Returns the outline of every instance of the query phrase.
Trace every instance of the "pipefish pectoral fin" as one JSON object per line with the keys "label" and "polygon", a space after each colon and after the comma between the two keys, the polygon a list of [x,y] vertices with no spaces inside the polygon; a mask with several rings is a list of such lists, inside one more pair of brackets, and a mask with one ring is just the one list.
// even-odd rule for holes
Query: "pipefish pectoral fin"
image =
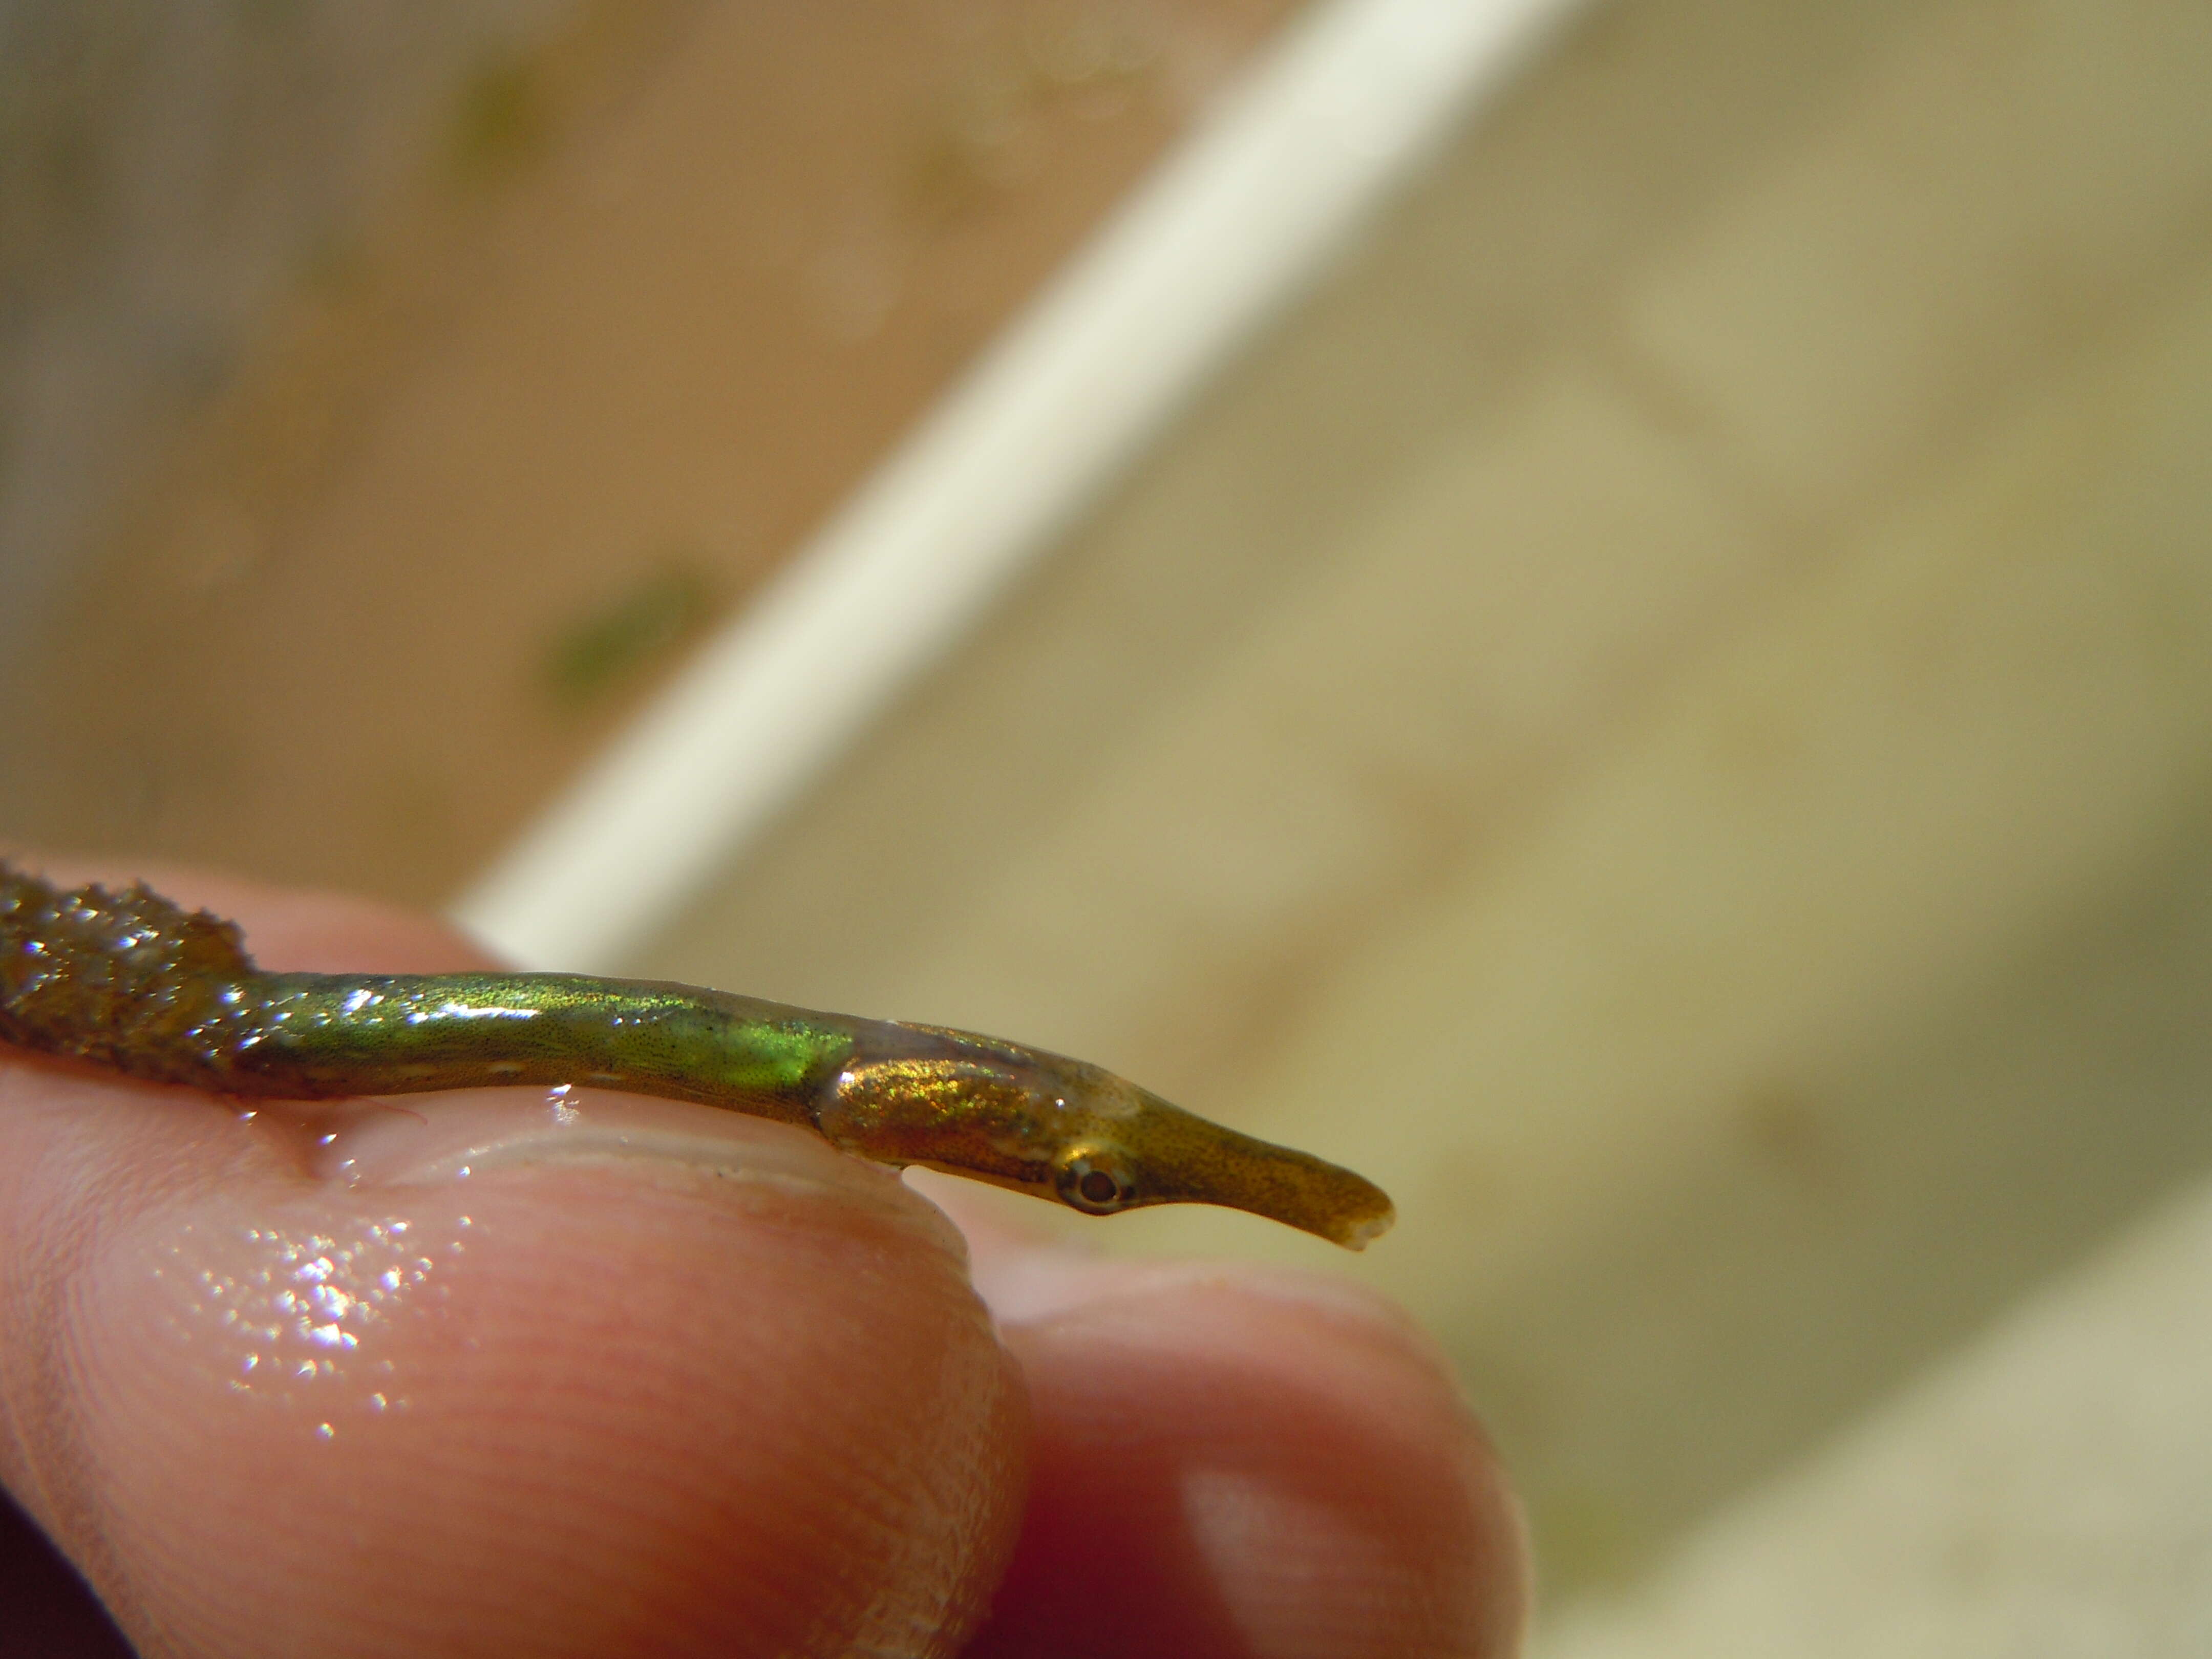
{"label": "pipefish pectoral fin", "polygon": [[1250,1137],[1147,1095],[1140,1111],[1117,1128],[1115,1138],[1138,1176],[1143,1204],[1193,1202],[1231,1207],[1280,1222],[1358,1251],[1389,1231],[1395,1219],[1395,1206],[1382,1188],[1354,1172],[1306,1153]]}

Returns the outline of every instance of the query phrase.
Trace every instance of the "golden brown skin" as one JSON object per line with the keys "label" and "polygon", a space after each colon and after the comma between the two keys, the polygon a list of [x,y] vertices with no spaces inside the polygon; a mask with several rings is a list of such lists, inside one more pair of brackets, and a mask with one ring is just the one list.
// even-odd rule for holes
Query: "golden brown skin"
{"label": "golden brown skin", "polygon": [[813,1127],[840,1149],[884,1164],[921,1165],[1051,1198],[1091,1215],[1173,1202],[1213,1203],[1268,1217],[1356,1249],[1389,1229],[1395,1212],[1381,1189],[1351,1171],[1210,1122],[1090,1064],[972,1033],[823,1013],[681,985],[553,974],[312,975],[264,973],[254,967],[233,923],[179,908],[139,884],[116,893],[95,885],[65,892],[0,862],[0,1042],[102,1064],[143,1079],[240,1097],[325,1098],[504,1085],[599,1085],[739,1110]]}

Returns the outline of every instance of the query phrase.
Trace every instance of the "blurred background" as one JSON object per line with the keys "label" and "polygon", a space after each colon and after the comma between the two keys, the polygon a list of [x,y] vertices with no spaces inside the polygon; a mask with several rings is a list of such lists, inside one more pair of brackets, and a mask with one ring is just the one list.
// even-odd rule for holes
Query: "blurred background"
{"label": "blurred background", "polygon": [[[446,905],[514,948],[813,1005],[999,1031],[1105,1063],[1207,1115],[1355,1165],[1398,1199],[1399,1231],[1361,1259],[1237,1214],[1151,1211],[1079,1233],[1106,1250],[1205,1249],[1357,1273],[1407,1301],[1446,1346],[1518,1475],[1539,1539],[1547,1656],[2202,1653],[2212,1640],[2212,9],[2181,0],[902,0],[774,8],[721,0],[238,0],[208,7],[0,2],[0,840],[180,860]],[[1311,235],[1133,210],[1195,154],[1322,108],[1366,59],[1341,43],[1458,12],[1497,20],[1424,54],[1428,116],[1323,179],[1256,169],[1251,199],[1319,204]],[[958,516],[905,579],[973,593],[932,623],[786,605],[866,527],[942,474],[980,500],[1036,498],[988,581],[930,573],[961,554]],[[1092,456],[960,467],[958,409],[1024,386],[1059,331],[1118,315],[1117,356],[1203,335],[1150,402],[1044,374],[1014,426]],[[784,784],[741,813],[696,776],[647,779],[702,828],[653,902],[589,872],[652,860],[588,805],[682,754],[743,773],[768,744]],[[1099,251],[1146,238],[1268,267],[1201,327],[1159,290],[1118,313]],[[771,732],[708,707],[782,661]],[[878,659],[896,663],[832,720],[809,708]],[[514,861],[556,820],[576,859]]]}

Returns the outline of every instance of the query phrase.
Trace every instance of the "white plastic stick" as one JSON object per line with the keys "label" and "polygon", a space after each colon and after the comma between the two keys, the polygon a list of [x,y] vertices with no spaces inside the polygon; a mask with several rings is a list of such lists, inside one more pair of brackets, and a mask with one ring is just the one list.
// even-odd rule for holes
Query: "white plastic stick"
{"label": "white plastic stick", "polygon": [[878,470],[644,714],[453,908],[456,921],[525,966],[606,967],[662,922],[741,844],[786,808],[913,678],[955,646],[1007,580],[1036,556],[1258,325],[1308,284],[1397,183],[1577,0],[1329,0],[1293,26],[1196,133],[1167,160]]}

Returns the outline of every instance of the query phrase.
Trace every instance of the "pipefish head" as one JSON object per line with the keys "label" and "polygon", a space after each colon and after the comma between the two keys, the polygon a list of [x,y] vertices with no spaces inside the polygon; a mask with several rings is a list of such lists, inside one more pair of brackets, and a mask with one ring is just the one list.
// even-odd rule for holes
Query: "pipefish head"
{"label": "pipefish head", "polygon": [[840,1073],[819,1114],[819,1127],[839,1146],[882,1162],[919,1164],[1052,1199],[1088,1214],[1106,1215],[1158,1204],[1191,1202],[1225,1206],[1272,1218],[1357,1249],[1389,1229],[1395,1213],[1387,1195],[1364,1177],[1309,1155],[1249,1137],[1198,1117],[1100,1067],[989,1038],[933,1028],[901,1026],[906,1052],[878,1057],[857,1051]]}

